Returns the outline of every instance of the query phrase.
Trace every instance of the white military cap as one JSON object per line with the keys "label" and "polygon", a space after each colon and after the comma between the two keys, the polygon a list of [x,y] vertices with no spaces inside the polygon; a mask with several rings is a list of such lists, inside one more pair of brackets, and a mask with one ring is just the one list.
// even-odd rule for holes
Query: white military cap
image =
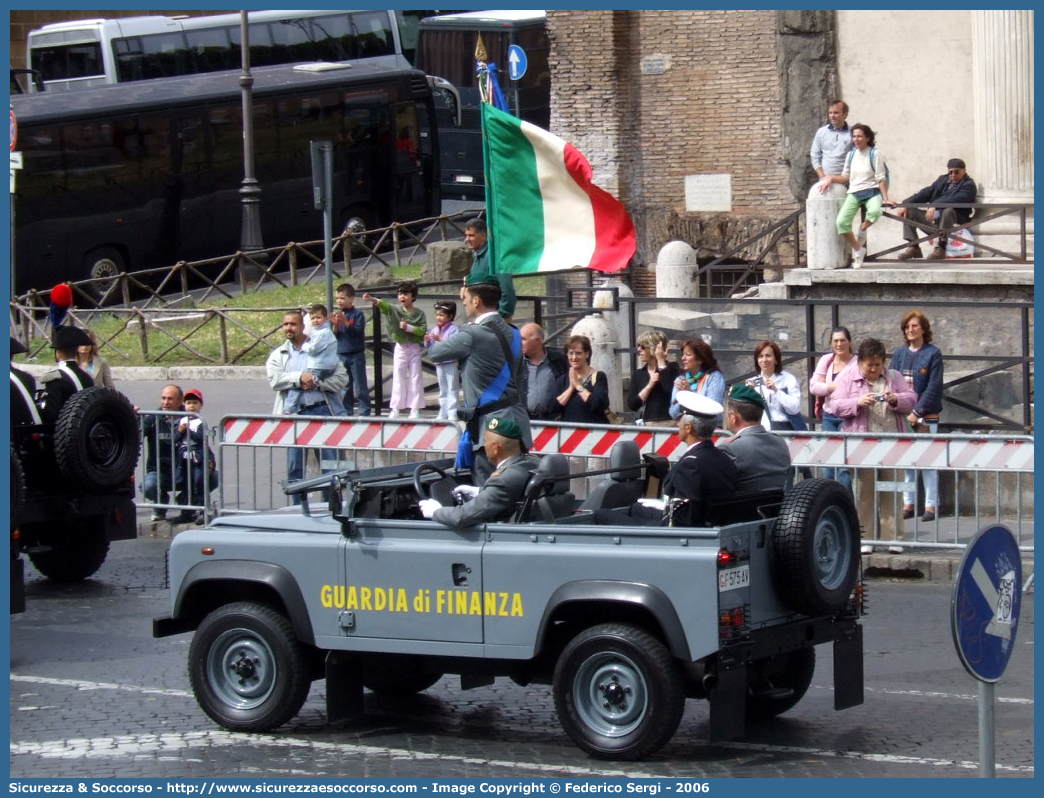
{"label": "white military cap", "polygon": [[676,393],[676,398],[680,405],[688,412],[694,415],[700,416],[715,417],[723,413],[723,406],[719,403],[702,394],[692,391],[680,391]]}

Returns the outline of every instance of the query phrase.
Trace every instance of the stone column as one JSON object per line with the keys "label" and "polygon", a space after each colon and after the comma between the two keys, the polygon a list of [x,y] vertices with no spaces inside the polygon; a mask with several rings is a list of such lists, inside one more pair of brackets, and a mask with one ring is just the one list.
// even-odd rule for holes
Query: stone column
{"label": "stone column", "polygon": [[[826,193],[820,191],[818,182],[809,189],[806,201],[806,221],[807,265],[808,269],[838,269],[846,266],[850,249],[842,236],[837,233],[836,220],[847,194],[847,187],[841,184],[832,184]],[[858,213],[854,222],[859,221]]]}
{"label": "stone column", "polygon": [[[1034,10],[971,10],[973,22],[973,105],[976,153],[975,164],[969,164],[969,172],[976,181],[981,202],[1033,202],[1034,71]],[[1007,236],[1017,232],[1017,221],[1014,216],[983,227],[982,232],[992,234],[986,243],[1013,252],[1018,245],[1017,238]],[[1032,237],[1028,244],[1032,254]]]}

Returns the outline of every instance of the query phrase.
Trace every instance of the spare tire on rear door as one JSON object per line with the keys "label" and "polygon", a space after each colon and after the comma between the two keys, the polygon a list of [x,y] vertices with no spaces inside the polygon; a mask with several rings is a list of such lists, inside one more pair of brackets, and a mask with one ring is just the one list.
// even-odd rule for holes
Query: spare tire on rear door
{"label": "spare tire on rear door", "polygon": [[807,479],[798,483],[785,498],[774,527],[772,563],[778,592],[791,609],[810,616],[834,614],[843,608],[857,580],[859,564],[859,521],[852,497],[838,481],[823,479]]}
{"label": "spare tire on rear door", "polygon": [[128,399],[116,389],[93,387],[74,393],[64,404],[55,425],[54,452],[59,468],[68,479],[87,490],[106,490],[120,486],[133,475],[139,453],[139,436],[137,415]]}

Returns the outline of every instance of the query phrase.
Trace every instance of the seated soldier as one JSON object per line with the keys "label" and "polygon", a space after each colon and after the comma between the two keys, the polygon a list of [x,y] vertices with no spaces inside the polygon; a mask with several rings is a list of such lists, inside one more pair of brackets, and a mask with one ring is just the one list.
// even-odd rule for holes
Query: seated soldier
{"label": "seated soldier", "polygon": [[679,391],[675,397],[684,411],[677,422],[678,436],[688,447],[679,460],[672,466],[663,483],[664,500],[641,500],[627,510],[598,510],[595,515],[596,523],[623,524],[633,523],[636,518],[648,525],[666,523],[677,526],[703,526],[707,504],[732,498],[735,494],[738,477],[737,469],[732,459],[715,447],[713,439],[717,419],[724,409],[719,403],[701,394],[691,391]]}
{"label": "seated soldier", "polygon": [[453,490],[455,495],[467,498],[464,504],[452,507],[444,507],[435,499],[424,499],[419,503],[423,518],[432,519],[451,527],[466,527],[492,521],[506,520],[514,513],[523,497],[530,478],[537,465],[537,459],[522,452],[522,430],[515,420],[503,417],[492,417],[487,420],[484,436],[485,453],[495,468],[480,489],[470,485],[460,485]]}
{"label": "seated soldier", "polygon": [[744,384],[737,384],[732,387],[726,399],[725,415],[726,427],[734,433],[731,438],[720,443],[719,449],[733,459],[738,471],[737,493],[750,493],[776,489],[784,490],[791,476],[791,459],[786,442],[762,426],[761,419],[766,407],[764,399],[758,391]]}

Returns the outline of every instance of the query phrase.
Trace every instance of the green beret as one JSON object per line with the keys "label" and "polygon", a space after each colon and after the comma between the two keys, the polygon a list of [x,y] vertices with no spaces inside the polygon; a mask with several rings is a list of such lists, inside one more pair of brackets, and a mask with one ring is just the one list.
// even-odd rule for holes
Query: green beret
{"label": "green beret", "polygon": [[500,283],[494,275],[487,271],[482,271],[475,273],[469,273],[465,280],[465,286],[484,285],[495,285],[499,287]]}
{"label": "green beret", "polygon": [[766,403],[763,396],[753,388],[745,384],[735,384],[730,390],[728,396],[728,400],[754,404],[762,408],[766,408]]}
{"label": "green beret", "polygon": [[522,440],[522,432],[517,422],[508,417],[494,417],[488,419],[486,423],[486,429],[502,437],[517,440]]}

